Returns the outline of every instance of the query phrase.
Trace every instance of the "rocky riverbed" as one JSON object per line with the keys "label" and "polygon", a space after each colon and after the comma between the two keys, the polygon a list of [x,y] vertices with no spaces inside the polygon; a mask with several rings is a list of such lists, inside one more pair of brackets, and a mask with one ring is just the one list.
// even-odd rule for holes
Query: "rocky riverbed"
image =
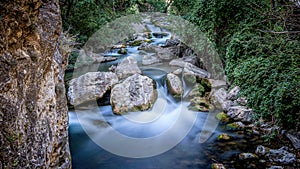
{"label": "rocky riverbed", "polygon": [[[70,105],[76,109],[69,111],[70,121],[70,142],[74,168],[85,166],[92,168],[124,166],[126,168],[163,168],[299,168],[299,136],[291,131],[282,131],[277,127],[269,123],[254,118],[255,112],[246,106],[248,99],[239,96],[239,87],[237,86],[228,91],[228,86],[223,78],[216,79],[210,70],[200,57],[186,44],[166,30],[156,26],[165,23],[157,19],[144,19],[143,24],[145,32],[134,34],[131,39],[113,46],[103,53],[89,54],[96,60],[106,61],[100,64],[93,61],[91,65],[79,68],[76,75],[68,84],[68,97]],[[129,158],[116,156],[106,151],[91,141],[89,133],[99,132],[100,138],[109,137],[101,134],[109,131],[107,125],[124,134],[132,137],[145,138],[158,135],[172,126],[174,119],[181,117],[182,112],[187,114],[182,116],[195,116],[195,121],[187,121],[183,123],[195,122],[193,126],[183,139],[172,149],[156,156],[140,159]],[[281,139],[274,144],[266,142],[272,132],[282,132]],[[204,142],[199,141],[200,133],[206,132],[211,126],[215,126],[205,138]],[[149,118],[153,120],[147,121],[148,127],[133,123],[137,120]],[[106,56],[116,58],[116,60],[105,60]],[[220,123],[206,122],[211,118]],[[294,144],[284,145],[289,142],[287,138]],[[184,109],[176,110],[183,105]],[[85,150],[83,144],[88,144]],[[155,113],[162,112],[159,116]]]}

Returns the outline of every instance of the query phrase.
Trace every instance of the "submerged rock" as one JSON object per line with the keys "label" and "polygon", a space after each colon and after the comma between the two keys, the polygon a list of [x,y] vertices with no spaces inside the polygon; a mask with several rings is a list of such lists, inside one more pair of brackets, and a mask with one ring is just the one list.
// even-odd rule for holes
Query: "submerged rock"
{"label": "submerged rock", "polygon": [[69,83],[68,97],[70,104],[75,105],[75,106],[83,103],[89,101],[98,99],[103,97],[103,96],[114,84],[118,83],[118,78],[115,73],[109,72],[89,72],[77,78],[71,80]]}
{"label": "submerged rock", "polygon": [[135,74],[125,79],[125,81],[120,84],[115,85],[111,91],[111,95],[110,102],[112,106],[112,109],[115,114],[123,114],[130,111],[135,111],[146,110],[152,107],[153,104],[157,96],[156,90],[155,90],[154,86],[154,82],[151,78],[137,74]]}
{"label": "submerged rock", "polygon": [[136,59],[131,56],[127,56],[129,57],[124,58],[122,62],[119,64],[115,70],[115,72],[117,75],[119,79],[123,79],[128,77],[137,73],[140,74],[141,74],[141,71],[138,66]]}
{"label": "submerged rock", "polygon": [[167,74],[166,81],[168,88],[169,92],[173,95],[177,97],[179,97],[183,95],[183,88],[182,83],[179,77],[172,73],[168,73],[170,74]]}

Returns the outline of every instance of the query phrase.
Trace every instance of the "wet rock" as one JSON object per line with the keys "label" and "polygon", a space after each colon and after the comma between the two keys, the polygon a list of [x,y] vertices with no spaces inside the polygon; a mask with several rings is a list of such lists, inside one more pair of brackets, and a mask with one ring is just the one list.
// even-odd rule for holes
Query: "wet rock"
{"label": "wet rock", "polygon": [[218,138],[219,141],[226,141],[231,139],[232,138],[228,135],[229,134],[223,133],[219,135]]}
{"label": "wet rock", "polygon": [[164,32],[155,32],[151,34],[156,38],[162,38],[170,35],[168,34],[170,33]]}
{"label": "wet rock", "polygon": [[220,88],[220,89],[213,90],[212,93],[211,97],[215,104],[220,104],[221,108],[226,111],[228,111],[230,107],[234,105],[235,104],[231,101],[226,99],[227,95],[227,93],[225,89],[224,88]]}
{"label": "wet rock", "polygon": [[195,77],[204,78],[209,78],[211,74],[206,71],[190,63],[186,62],[181,58],[178,59],[175,59],[170,62],[169,65],[173,66],[177,66],[185,69],[184,70],[184,71],[191,74],[197,76]]}
{"label": "wet rock", "polygon": [[134,74],[126,79],[125,81],[120,84],[115,85],[111,91],[111,95],[110,102],[112,106],[113,112],[116,114],[123,114],[130,111],[135,111],[146,110],[152,107],[153,104],[157,96],[156,90],[155,90],[154,86],[154,82],[151,78],[137,74]]}
{"label": "wet rock", "polygon": [[227,131],[228,130],[240,130],[244,129],[245,125],[241,122],[236,122],[228,124],[226,126]]}
{"label": "wet rock", "polygon": [[232,100],[238,99],[237,98],[237,97],[240,91],[240,87],[239,86],[235,86],[234,88],[230,90],[227,96],[227,99]]}
{"label": "wet rock", "polygon": [[254,152],[260,156],[264,156],[269,153],[270,149],[264,146],[260,145],[256,148],[256,151]]}
{"label": "wet rock", "polygon": [[114,72],[116,71],[117,66],[113,65],[109,67],[109,71]]}
{"label": "wet rock", "polygon": [[155,53],[158,58],[165,61],[168,61],[178,57],[179,54],[178,47],[170,47],[164,48],[160,46],[155,45],[146,43],[142,43],[138,49],[138,50],[142,50],[148,52]]}
{"label": "wet rock", "polygon": [[213,163],[211,167],[213,169],[226,169],[224,165],[220,163]]}
{"label": "wet rock", "polygon": [[115,73],[109,72],[89,72],[77,78],[71,80],[69,83],[68,97],[70,104],[75,105],[75,106],[83,103],[89,101],[98,99],[103,97],[103,96],[114,84],[118,83],[118,78]]}
{"label": "wet rock", "polygon": [[295,154],[291,153],[288,152],[288,148],[286,147],[285,146],[279,149],[270,149],[261,145],[259,146],[258,146],[256,150],[256,154],[267,157],[269,161],[274,162],[279,162],[283,164],[291,164],[295,162],[296,161],[296,157]]}
{"label": "wet rock", "polygon": [[194,97],[194,98],[190,100],[190,102],[189,109],[195,111],[207,112],[213,109],[214,108],[212,104],[211,104],[207,98],[199,97]]}
{"label": "wet rock", "polygon": [[216,118],[222,122],[228,122],[229,120],[229,118],[226,113],[222,112],[221,112],[217,114],[216,117]]}
{"label": "wet rock", "polygon": [[287,151],[288,149],[287,147],[283,147],[277,150],[273,149],[270,149],[269,153],[266,155],[269,159],[270,161],[283,163],[284,164],[291,164],[295,162],[296,161],[296,157],[295,154],[290,153]]}
{"label": "wet rock", "polygon": [[249,160],[258,159],[258,156],[256,154],[250,153],[242,153],[240,154],[239,155],[239,159],[242,160]]}
{"label": "wet rock", "polygon": [[242,106],[246,106],[247,104],[247,98],[245,97],[240,97],[236,100],[238,104]]}
{"label": "wet rock", "polygon": [[127,54],[127,50],[124,48],[122,48],[118,50],[118,54],[122,54],[123,55]]}
{"label": "wet rock", "polygon": [[167,39],[165,43],[164,47],[167,47],[176,46],[180,44],[180,41],[177,39]]}
{"label": "wet rock", "polygon": [[252,114],[253,116],[253,112],[252,109],[248,109],[247,107],[243,106],[232,106],[234,107],[229,107],[227,114],[230,117],[236,121],[240,121],[248,123],[252,123],[251,122],[253,119]]}
{"label": "wet rock", "polygon": [[267,169],[283,169],[283,167],[281,166],[272,166]]}
{"label": "wet rock", "polygon": [[156,63],[160,63],[161,61],[162,60],[158,59],[158,57],[152,54],[153,55],[149,54],[148,55],[144,55],[142,60],[142,64],[145,65],[150,65]]}
{"label": "wet rock", "polygon": [[138,66],[137,62],[133,57],[129,56],[125,58],[124,59],[117,67],[115,71],[119,79],[123,79],[128,77],[137,73],[140,74],[141,74],[141,71]]}
{"label": "wet rock", "polygon": [[179,77],[172,73],[168,73],[170,74],[167,74],[166,81],[168,88],[169,92],[173,95],[177,97],[178,97],[182,96],[183,92],[183,88],[182,83]]}
{"label": "wet rock", "polygon": [[205,94],[205,89],[201,84],[197,83],[190,92],[189,92],[187,97],[190,98],[199,97],[203,97]]}
{"label": "wet rock", "polygon": [[288,132],[287,134],[286,132],[286,137],[290,140],[292,144],[296,149],[300,149],[300,132],[296,133],[297,132],[292,133],[294,132]]}

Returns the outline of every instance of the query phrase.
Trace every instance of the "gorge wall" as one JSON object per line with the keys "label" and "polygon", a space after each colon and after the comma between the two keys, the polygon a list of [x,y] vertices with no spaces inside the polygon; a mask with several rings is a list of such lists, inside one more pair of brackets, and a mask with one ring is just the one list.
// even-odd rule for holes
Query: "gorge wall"
{"label": "gorge wall", "polygon": [[0,147],[1,151],[0,158],[0,168],[70,168],[71,162],[68,141],[68,121],[64,83],[63,79],[65,66],[67,62],[67,57],[62,55],[59,46],[59,39],[61,32],[61,20],[58,0],[1,0],[0,5],[0,90]]}

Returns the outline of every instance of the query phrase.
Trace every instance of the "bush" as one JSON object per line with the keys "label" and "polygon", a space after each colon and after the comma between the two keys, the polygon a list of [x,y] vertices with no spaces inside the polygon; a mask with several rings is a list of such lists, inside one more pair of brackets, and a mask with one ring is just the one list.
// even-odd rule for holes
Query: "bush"
{"label": "bush", "polygon": [[289,40],[287,35],[262,34],[248,30],[245,30],[240,32],[236,32],[227,49],[227,61],[226,70],[229,80],[231,80],[233,84],[241,87],[241,95],[247,96],[248,100],[248,106],[254,109],[257,113],[257,117],[263,117],[270,120],[275,119],[283,126],[290,128],[293,127],[299,127],[300,115],[300,82],[300,43],[296,40]]}

